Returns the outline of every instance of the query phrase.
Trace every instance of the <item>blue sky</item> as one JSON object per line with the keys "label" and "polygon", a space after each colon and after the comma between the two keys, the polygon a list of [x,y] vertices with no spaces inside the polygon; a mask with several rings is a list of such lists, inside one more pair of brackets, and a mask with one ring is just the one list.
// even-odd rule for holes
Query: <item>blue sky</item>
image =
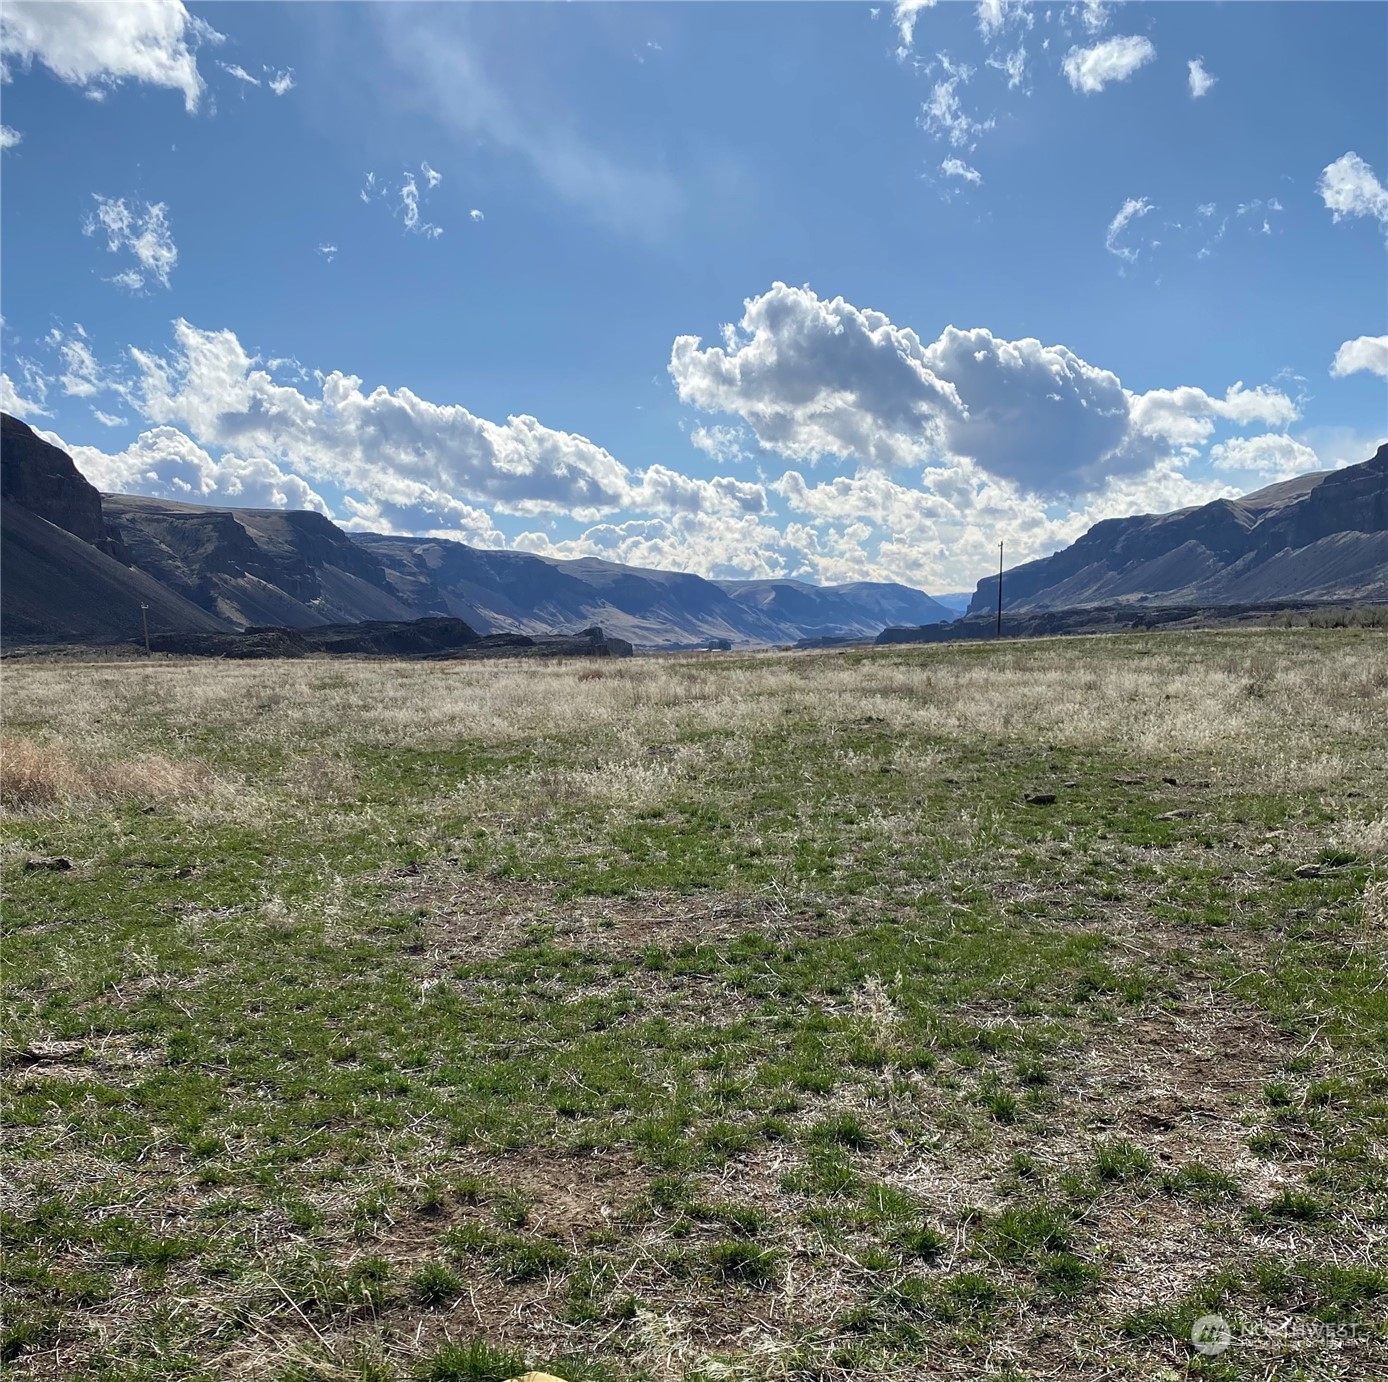
{"label": "blue sky", "polygon": [[98,485],[200,502],[320,507],[345,525],[730,575],[899,579],[937,592],[971,587],[1006,538],[1010,563],[1055,550],[1102,516],[1177,507],[1365,457],[1388,432],[1388,5],[1361,3],[1047,5],[629,4],[24,4],[4,6],[3,292],[5,404],[63,442]]}

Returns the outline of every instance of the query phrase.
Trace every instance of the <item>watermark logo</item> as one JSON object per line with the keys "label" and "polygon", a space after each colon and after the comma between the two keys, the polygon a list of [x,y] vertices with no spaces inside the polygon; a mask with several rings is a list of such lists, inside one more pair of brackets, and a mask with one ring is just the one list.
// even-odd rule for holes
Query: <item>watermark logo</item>
{"label": "watermark logo", "polygon": [[1191,1343],[1199,1353],[1208,1356],[1215,1356],[1228,1349],[1232,1336],[1231,1327],[1225,1318],[1216,1314],[1201,1316],[1193,1322],[1190,1335]]}

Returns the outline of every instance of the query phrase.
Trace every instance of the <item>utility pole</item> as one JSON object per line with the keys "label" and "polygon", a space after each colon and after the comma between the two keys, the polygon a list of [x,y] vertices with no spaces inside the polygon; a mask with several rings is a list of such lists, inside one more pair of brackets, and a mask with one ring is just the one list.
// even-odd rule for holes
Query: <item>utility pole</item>
{"label": "utility pole", "polygon": [[152,656],[150,641],[150,637],[147,613],[149,608],[147,603],[141,601],[140,606],[142,617],[144,640],[147,656]]}
{"label": "utility pole", "polygon": [[996,633],[996,637],[1000,639],[1002,631],[1002,619],[1003,597],[1002,589],[1003,583],[1003,541],[999,542],[999,564]]}

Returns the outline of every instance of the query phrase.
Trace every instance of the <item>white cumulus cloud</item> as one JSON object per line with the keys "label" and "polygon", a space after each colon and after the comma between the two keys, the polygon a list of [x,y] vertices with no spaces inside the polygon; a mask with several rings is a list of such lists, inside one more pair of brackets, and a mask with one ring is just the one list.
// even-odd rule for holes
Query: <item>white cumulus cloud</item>
{"label": "white cumulus cloud", "polygon": [[1190,94],[1193,99],[1199,99],[1208,93],[1216,82],[1217,78],[1210,74],[1205,68],[1202,59],[1197,58],[1188,61],[1188,85]]}
{"label": "white cumulus cloud", "polygon": [[1062,68],[1073,89],[1088,94],[1100,92],[1109,84],[1126,80],[1144,65],[1155,58],[1156,50],[1148,38],[1137,36],[1121,36],[1103,40],[1087,48],[1072,48],[1063,60]]}
{"label": "white cumulus cloud", "polygon": [[7,150],[15,147],[23,141],[21,133],[0,123],[0,150]]}
{"label": "white cumulus cloud", "polygon": [[222,37],[202,21],[193,18],[180,0],[123,0],[119,3],[102,3],[98,0],[7,0],[0,14],[0,54],[25,66],[37,60],[61,80],[99,96],[127,79],[182,92],[188,112],[197,109],[205,87],[197,68],[196,49],[201,42],[218,43]]}
{"label": "white cumulus cloud", "polygon": [[1344,342],[1337,351],[1329,372],[1337,378],[1362,371],[1388,378],[1388,334],[1376,337],[1362,336]]}
{"label": "white cumulus cloud", "polygon": [[431,403],[404,389],[363,391],[361,379],[335,371],[321,376],[317,395],[275,382],[230,331],[204,331],[179,318],[175,325],[175,351],[168,359],[132,348],[138,376],[129,390],[150,422],[182,425],[200,445],[229,447],[277,461],[309,476],[374,495],[389,476],[516,513],[563,512],[599,514],[620,507],[631,485],[630,473],[605,450],[584,437],[547,428],[531,416],[515,416],[500,424],[476,416],[460,405]]}
{"label": "white cumulus cloud", "polygon": [[1247,390],[1240,380],[1228,388],[1222,399],[1193,386],[1153,390],[1131,397],[1130,426],[1135,434],[1186,453],[1207,441],[1220,421],[1239,426],[1261,425],[1286,427],[1298,419],[1300,412],[1291,398],[1267,385]]}
{"label": "white cumulus cloud", "polygon": [[657,464],[649,467],[632,488],[624,507],[663,514],[762,514],[767,510],[767,495],[762,485],[729,477],[717,477],[707,480],[691,477]]}
{"label": "white cumulus cloud", "polygon": [[705,426],[700,425],[693,428],[690,434],[691,444],[718,462],[724,464],[747,460],[746,446],[750,440],[742,428],[720,425]]}
{"label": "white cumulus cloud", "polygon": [[1381,184],[1371,166],[1355,152],[1349,151],[1322,170],[1318,190],[1327,209],[1331,210],[1335,221],[1348,217],[1370,216],[1388,227],[1388,189]]}
{"label": "white cumulus cloud", "polygon": [[21,418],[44,416],[48,415],[41,403],[25,398],[7,373],[0,372],[0,410]]}
{"label": "white cumulus cloud", "polygon": [[[964,588],[990,567],[1000,536],[1014,561],[1047,554],[1102,518],[1205,502],[1307,467],[1303,440],[1279,432],[1298,417],[1296,404],[1274,388],[1231,385],[1221,397],[1191,386],[1138,394],[1065,347],[948,326],[927,341],[882,314],[776,283],[708,348],[691,336],[675,340],[669,369],[683,402],[715,416],[690,429],[689,440],[723,468],[757,456],[758,474],[695,476],[670,463],[631,470],[594,441],[519,416],[493,423],[456,403],[434,403],[403,387],[366,386],[357,377],[249,355],[234,334],[176,322],[171,348],[161,354],[133,348],[118,369],[95,358],[80,327],[51,333],[42,346],[63,356],[63,387],[112,392],[144,431],[121,452],[82,448],[77,463],[103,487],[213,503],[318,508],[349,528],[448,537],[492,547],[513,546],[555,557],[589,556],[716,576],[796,576],[810,580],[895,579],[938,590]],[[1217,441],[1217,469],[1192,470],[1220,429],[1254,427],[1268,436]],[[533,530],[507,539],[501,515],[534,515]],[[773,479],[765,470],[777,454],[802,465]],[[800,472],[823,459],[838,464],[817,484]],[[2,380],[3,397],[36,392]]]}
{"label": "white cumulus cloud", "polygon": [[1292,400],[1272,389],[1234,386],[1219,400],[1194,387],[1151,395],[1132,395],[1113,372],[1092,365],[1061,345],[1044,345],[1035,339],[1005,340],[980,327],[967,331],[949,326],[931,343],[880,313],[777,282],[765,295],[745,301],[741,322],[724,328],[722,344],[706,346],[693,335],[675,339],[669,369],[681,400],[708,413],[735,414],[746,423],[763,449],[804,463],[830,457],[882,472],[917,466],[954,468],[963,462],[1036,495],[1095,493],[1115,477],[1147,471],[1208,436],[1214,423],[1283,425],[1297,416]]}
{"label": "white cumulus cloud", "polygon": [[1234,438],[1211,447],[1211,464],[1219,471],[1249,472],[1265,480],[1278,481],[1321,469],[1319,458],[1312,448],[1284,434],[1274,433],[1247,438]]}
{"label": "white cumulus cloud", "polygon": [[[300,477],[287,472],[265,458],[250,459],[229,452],[216,459],[175,427],[161,426],[143,432],[126,449],[111,456],[91,446],[66,446],[79,470],[100,489],[107,492],[139,493],[186,502],[232,504],[242,507],[268,507],[329,512],[322,498]],[[98,420],[117,426],[123,419],[109,419],[98,413]]]}
{"label": "white cumulus cloud", "polygon": [[641,567],[692,572],[710,578],[773,578],[796,575],[817,579],[820,566],[816,551],[818,535],[806,525],[791,524],[783,531],[752,514],[683,513],[663,518],[642,518],[593,526],[574,538],[556,541],[544,532],[522,532],[511,545],[551,559],[594,557]]}
{"label": "white cumulus cloud", "polygon": [[941,162],[940,170],[947,176],[961,179],[971,184],[980,185],[983,180],[982,175],[976,170],[959,158],[952,157]]}

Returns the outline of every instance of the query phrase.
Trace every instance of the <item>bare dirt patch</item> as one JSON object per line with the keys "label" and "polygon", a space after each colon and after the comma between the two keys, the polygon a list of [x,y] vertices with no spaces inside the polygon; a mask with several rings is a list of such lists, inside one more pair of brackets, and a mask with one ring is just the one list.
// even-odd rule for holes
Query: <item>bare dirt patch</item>
{"label": "bare dirt patch", "polygon": [[445,1230],[459,1223],[493,1220],[486,1203],[491,1195],[502,1194],[525,1207],[524,1230],[545,1236],[577,1252],[591,1235],[605,1230],[650,1189],[651,1172],[626,1151],[609,1147],[599,1155],[576,1155],[536,1148],[519,1152],[486,1154],[433,1167],[433,1177],[451,1187],[464,1181],[479,1182],[484,1190],[464,1201],[448,1193],[436,1207],[397,1211],[390,1226],[361,1250],[386,1256],[395,1263],[418,1260],[434,1254]]}
{"label": "bare dirt patch", "polygon": [[108,1034],[89,1041],[56,1040],[33,1042],[21,1049],[8,1053],[0,1062],[17,1090],[47,1079],[70,1080],[91,1080],[115,1072],[131,1079],[139,1070],[163,1063],[163,1052],[150,1046],[139,1044],[133,1036]]}
{"label": "bare dirt patch", "polygon": [[1108,1024],[1092,1025],[1061,1089],[1068,1114],[1083,1125],[1142,1143],[1160,1165],[1197,1161],[1249,1180],[1251,1189],[1276,1184],[1288,1166],[1260,1161],[1246,1147],[1265,1085],[1299,1049],[1269,1022],[1226,995],[1211,992],[1202,999],[1187,999],[1174,1008],[1141,1011]]}
{"label": "bare dirt patch", "polygon": [[773,895],[752,896],[710,890],[688,895],[654,891],[637,897],[581,897],[558,900],[555,889],[532,883],[481,875],[446,866],[395,873],[401,885],[397,906],[423,913],[429,967],[445,968],[495,958],[523,942],[532,927],[554,927],[557,938],[567,946],[617,958],[638,955],[649,948],[674,949],[682,946],[723,944],[753,932],[771,939],[834,935],[843,924],[811,907],[793,906]]}

